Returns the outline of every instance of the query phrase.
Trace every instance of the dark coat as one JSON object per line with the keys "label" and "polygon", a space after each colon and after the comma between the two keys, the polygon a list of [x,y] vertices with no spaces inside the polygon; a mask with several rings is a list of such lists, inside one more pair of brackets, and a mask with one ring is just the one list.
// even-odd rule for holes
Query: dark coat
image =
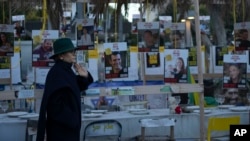
{"label": "dark coat", "polygon": [[80,92],[87,89],[89,85],[94,81],[90,73],[88,74],[88,78],[82,77],[74,73],[71,68],[72,64],[61,61],[57,61],[53,67],[49,71],[46,79],[44,92],[40,109],[40,112],[38,124],[37,141],[44,141],[45,132],[46,130],[46,135],[47,141],[80,141],[81,117],[81,103]]}

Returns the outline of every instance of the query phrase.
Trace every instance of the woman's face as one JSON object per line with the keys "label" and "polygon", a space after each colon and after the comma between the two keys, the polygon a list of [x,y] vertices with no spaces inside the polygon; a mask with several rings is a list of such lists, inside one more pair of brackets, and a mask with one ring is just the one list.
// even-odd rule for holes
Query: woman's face
{"label": "woman's face", "polygon": [[179,69],[180,68],[183,66],[183,63],[181,59],[178,59],[176,63],[176,65]]}
{"label": "woman's face", "polygon": [[236,66],[232,65],[234,66],[230,66],[229,69],[229,74],[231,79],[237,79],[239,76],[240,71],[239,70]]}
{"label": "woman's face", "polygon": [[64,53],[60,56],[60,60],[61,59],[66,62],[71,63],[75,63],[76,62],[76,58],[75,51],[70,51],[65,53]]}
{"label": "woman's face", "polygon": [[6,41],[6,36],[3,34],[1,34],[1,39],[2,41]]}
{"label": "woman's face", "polygon": [[232,88],[228,89],[225,95],[226,96],[224,97],[228,99],[230,104],[236,104],[237,100],[239,96],[239,93],[237,88]]}

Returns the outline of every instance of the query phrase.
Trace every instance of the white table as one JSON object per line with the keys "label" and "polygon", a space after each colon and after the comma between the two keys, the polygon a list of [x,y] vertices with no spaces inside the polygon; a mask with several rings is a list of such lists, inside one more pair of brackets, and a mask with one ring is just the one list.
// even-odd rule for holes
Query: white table
{"label": "white table", "polygon": [[[164,109],[153,109],[149,110],[150,114],[146,115],[133,115],[126,111],[116,112],[109,112],[105,114],[98,118],[82,118],[81,141],[82,141],[85,126],[91,122],[101,120],[112,119],[116,120],[120,122],[122,126],[122,138],[131,138],[137,136],[141,134],[141,127],[139,121],[140,119],[151,118],[164,118],[168,117],[175,118],[177,121],[174,128],[175,138],[199,138],[200,129],[200,117],[198,113],[191,113],[173,114],[169,114],[168,110]],[[25,141],[25,132],[26,128],[27,120],[22,119],[18,118],[9,118],[5,113],[4,117],[0,116],[0,141]],[[249,124],[249,111],[241,112],[233,112],[229,110],[221,110],[215,109],[210,113],[205,115],[205,127],[207,127],[207,122],[209,117],[216,116],[220,116],[239,115],[241,118],[241,124]],[[145,132],[146,135],[166,135],[170,132],[168,127],[162,127],[160,128],[147,128]]]}
{"label": "white table", "polygon": [[[169,114],[169,111],[165,109],[152,109],[148,115],[133,115],[126,111],[116,112],[109,112],[100,117],[96,118],[82,118],[81,141],[84,133],[84,128],[90,123],[94,121],[112,119],[116,120],[120,122],[122,126],[122,138],[124,138],[128,139],[137,136],[141,134],[141,130],[139,120],[147,118],[165,118],[167,117],[174,118],[177,120],[174,128],[175,138],[199,138],[200,136],[200,117],[199,113],[191,113],[173,114]],[[227,109],[221,110],[223,109],[217,109],[213,108],[211,113],[207,114],[205,114],[205,129],[206,127],[207,128],[208,119],[209,117],[220,116],[231,116],[236,115],[241,117],[241,124],[248,124],[249,122],[249,113],[248,111],[238,112],[234,112]],[[156,135],[162,136],[166,136],[169,132],[169,128],[165,127],[160,127],[162,128],[150,128],[146,129],[146,135],[155,136]],[[220,135],[222,134],[220,133],[218,134],[215,133],[211,135],[214,136]],[[206,132],[206,128],[205,130],[205,134]],[[227,134],[225,133],[221,133],[223,134]]]}

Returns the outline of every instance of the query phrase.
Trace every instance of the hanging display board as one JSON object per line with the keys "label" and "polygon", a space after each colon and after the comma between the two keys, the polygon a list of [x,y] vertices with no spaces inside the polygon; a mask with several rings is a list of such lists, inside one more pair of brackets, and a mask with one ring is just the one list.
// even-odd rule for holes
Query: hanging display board
{"label": "hanging display board", "polygon": [[53,59],[49,59],[49,57],[53,55],[53,42],[57,39],[59,38],[59,31],[57,30],[43,30],[45,31],[37,30],[32,30],[32,37],[33,41],[32,46],[32,66],[37,67],[50,67],[54,65],[54,61]]}
{"label": "hanging display board", "polygon": [[243,22],[239,23],[235,23],[234,26],[235,43],[235,50],[238,51],[243,51],[250,50],[250,38],[249,34],[250,30],[250,22]]}
{"label": "hanging display board", "polygon": [[224,55],[223,61],[224,59],[223,68],[223,88],[246,88],[247,78],[247,74],[246,69],[247,71],[247,65],[246,61],[247,57],[246,55],[232,55],[226,54],[228,55]]}
{"label": "hanging display board", "polygon": [[76,21],[77,27],[76,25],[76,30],[77,48],[84,50],[93,50],[94,48],[94,40],[95,42],[94,35],[94,20],[92,19],[77,19]]}
{"label": "hanging display board", "polygon": [[[190,71],[191,74],[198,74],[198,65],[197,61],[198,63],[197,58],[197,48],[195,47],[190,47],[186,48],[188,49],[188,64]],[[202,46],[201,49],[201,59],[202,65],[201,63],[202,72],[205,73],[206,68],[206,64],[207,62],[205,60],[205,46]]]}
{"label": "hanging display board", "polygon": [[185,48],[185,32],[186,28],[185,27],[185,23],[175,23],[165,22],[164,25],[165,34],[164,39],[164,44],[165,48],[173,49],[174,48]]}
{"label": "hanging display board", "polygon": [[138,46],[139,52],[159,52],[160,44],[159,46],[160,41],[159,34],[159,22],[139,22],[137,23],[138,31]]}
{"label": "hanging display board", "polygon": [[14,35],[13,31],[14,27],[13,25],[1,24],[0,25],[0,37],[1,35],[0,44],[0,56],[13,56],[14,54]]}
{"label": "hanging display board", "polygon": [[164,56],[164,82],[167,83],[187,83],[188,81],[187,77],[188,55],[188,50],[186,49],[165,49]]}
{"label": "hanging display board", "polygon": [[213,71],[214,73],[218,73],[223,74],[223,61],[224,61],[223,59],[224,55],[228,54],[232,54],[232,52],[234,48],[235,47],[223,46],[225,47],[217,46],[213,46],[210,55],[211,53],[211,57],[214,59],[212,59],[213,69],[214,69]]}

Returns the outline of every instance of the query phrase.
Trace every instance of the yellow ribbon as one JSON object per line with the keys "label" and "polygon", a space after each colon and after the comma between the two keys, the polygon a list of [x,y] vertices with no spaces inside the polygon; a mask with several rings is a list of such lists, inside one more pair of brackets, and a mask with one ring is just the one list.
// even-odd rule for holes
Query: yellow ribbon
{"label": "yellow ribbon", "polygon": [[117,34],[118,36],[117,31],[117,4],[118,0],[115,0],[115,42],[117,42]]}
{"label": "yellow ribbon", "polygon": [[[234,25],[236,22],[236,7],[235,0],[233,0],[233,13]],[[234,45],[233,52],[235,49],[235,44],[236,38],[235,40],[236,36],[235,38],[236,33],[234,31]]]}
{"label": "yellow ribbon", "polygon": [[83,5],[83,13],[85,19],[86,17],[86,4],[85,0],[84,0]]}
{"label": "yellow ribbon", "polygon": [[42,37],[42,35],[46,27],[47,13],[47,1],[45,0],[43,0],[43,21],[42,28],[40,33],[40,37]]}
{"label": "yellow ribbon", "polygon": [[147,0],[146,4],[147,12],[147,22],[149,19],[149,12],[150,14],[149,8],[149,4],[148,0]]}
{"label": "yellow ribbon", "polygon": [[173,2],[173,21],[176,22],[177,22],[176,16],[177,14],[177,1],[175,0]]}

